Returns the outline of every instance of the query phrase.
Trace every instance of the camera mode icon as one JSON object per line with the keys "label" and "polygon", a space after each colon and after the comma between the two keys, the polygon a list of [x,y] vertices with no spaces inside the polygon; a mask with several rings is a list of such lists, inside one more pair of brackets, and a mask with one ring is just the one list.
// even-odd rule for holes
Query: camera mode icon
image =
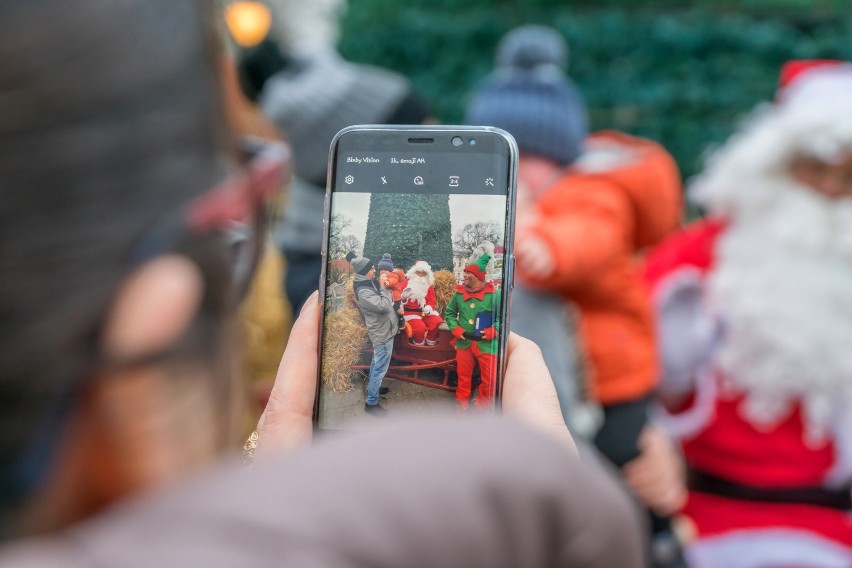
{"label": "camera mode icon", "polygon": [[419,176],[416,176],[413,181],[414,181],[414,184],[419,186],[424,184],[424,180],[423,177]]}

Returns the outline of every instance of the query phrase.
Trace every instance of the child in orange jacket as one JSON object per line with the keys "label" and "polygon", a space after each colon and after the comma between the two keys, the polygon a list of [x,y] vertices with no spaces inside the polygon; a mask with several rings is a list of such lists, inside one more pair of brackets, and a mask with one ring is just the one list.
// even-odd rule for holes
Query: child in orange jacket
{"label": "child in orange jacket", "polygon": [[515,250],[519,277],[529,284],[570,298],[579,307],[582,338],[592,366],[591,395],[605,407],[641,399],[653,392],[659,373],[650,296],[636,267],[637,253],[658,242],[677,226],[681,210],[681,191],[679,175],[673,159],[661,146],[651,141],[610,131],[591,135],[586,142],[586,153],[542,194],[518,226]]}
{"label": "child in orange jacket", "polygon": [[[619,468],[641,455],[645,437],[648,404],[658,381],[657,347],[651,299],[636,264],[641,250],[662,240],[677,225],[681,212],[681,184],[675,161],[658,143],[617,132],[600,132],[587,137],[585,112],[578,92],[563,71],[567,68],[567,46],[554,29],[530,25],[508,33],[497,49],[497,66],[488,83],[474,96],[468,110],[467,122],[502,127],[515,137],[520,153],[515,254],[519,289],[536,290],[572,303],[579,313],[579,335],[590,364],[587,372],[588,394],[602,405],[604,422],[595,437],[595,445]],[[666,518],[654,518],[654,533],[660,535],[671,533]]]}
{"label": "child in orange jacket", "polygon": [[[404,272],[399,268],[395,268],[390,253],[384,253],[381,260],[376,265],[379,272],[379,277],[383,282],[383,286],[391,291],[394,308],[399,313],[402,307],[402,293],[407,285],[407,281]],[[412,334],[411,327],[404,319],[400,312],[399,319],[399,328],[407,333],[409,338]]]}
{"label": "child in orange jacket", "polygon": [[[654,316],[650,297],[637,266],[637,257],[645,247],[655,244],[675,228],[682,208],[679,175],[672,157],[657,143],[616,132],[601,132],[586,139],[586,153],[531,202],[526,214],[520,205],[515,251],[519,279],[527,286],[541,289],[571,300],[578,309],[580,334],[589,362],[589,395],[600,403],[605,418],[593,441],[599,450],[617,466],[626,467],[650,447],[660,431],[647,427],[647,410],[659,378]],[[657,505],[651,518],[654,566],[682,566],[682,555],[672,565],[665,562],[673,549],[680,555],[668,517],[683,505],[686,487],[681,479],[661,509]]]}

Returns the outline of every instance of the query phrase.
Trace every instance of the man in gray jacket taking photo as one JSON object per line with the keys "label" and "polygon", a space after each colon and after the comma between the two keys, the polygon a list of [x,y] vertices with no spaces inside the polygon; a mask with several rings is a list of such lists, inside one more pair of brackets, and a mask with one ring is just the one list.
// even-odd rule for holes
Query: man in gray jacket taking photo
{"label": "man in gray jacket taking photo", "polygon": [[370,366],[365,406],[365,412],[381,418],[387,414],[387,410],[379,404],[379,396],[388,391],[380,386],[389,366],[393,348],[394,339],[399,329],[397,314],[394,308],[391,292],[387,287],[387,280],[382,276],[377,282],[375,265],[369,258],[357,256],[354,252],[349,252],[346,257],[354,269],[353,288],[356,303],[365,320],[368,336],[373,348],[373,354]]}

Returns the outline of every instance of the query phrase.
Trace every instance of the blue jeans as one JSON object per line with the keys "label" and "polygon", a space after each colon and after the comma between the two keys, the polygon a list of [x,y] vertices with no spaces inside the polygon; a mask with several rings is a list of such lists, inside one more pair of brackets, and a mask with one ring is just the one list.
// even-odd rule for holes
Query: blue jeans
{"label": "blue jeans", "polygon": [[366,405],[374,405],[378,404],[379,398],[379,390],[383,379],[390,363],[394,340],[393,337],[385,343],[374,346],[374,353],[370,365],[369,380],[367,388]]}

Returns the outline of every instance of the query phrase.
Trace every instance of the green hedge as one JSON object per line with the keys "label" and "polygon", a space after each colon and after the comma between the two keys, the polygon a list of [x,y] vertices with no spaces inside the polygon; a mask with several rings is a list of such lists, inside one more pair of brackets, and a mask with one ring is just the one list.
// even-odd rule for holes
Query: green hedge
{"label": "green hedge", "polygon": [[698,171],[705,148],[723,140],[756,102],[772,99],[781,63],[796,58],[852,58],[852,10],[847,0],[747,0],[737,1],[611,0],[572,2],[549,0],[508,1],[504,0],[352,0],[343,21],[341,52],[349,59],[393,68],[409,76],[443,123],[462,122],[466,97],[491,69],[495,44],[506,31],[523,23],[549,23],[565,36],[571,48],[570,72],[585,96],[594,129],[615,128],[657,139],[672,151],[686,177]]}

